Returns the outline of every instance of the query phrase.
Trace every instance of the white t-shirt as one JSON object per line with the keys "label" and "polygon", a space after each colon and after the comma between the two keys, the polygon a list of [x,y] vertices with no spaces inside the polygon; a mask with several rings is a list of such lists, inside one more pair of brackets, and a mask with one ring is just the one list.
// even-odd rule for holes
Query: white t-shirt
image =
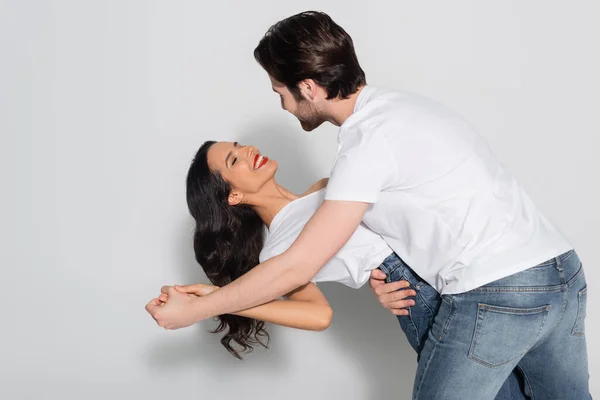
{"label": "white t-shirt", "polygon": [[353,113],[342,125],[339,131],[337,156],[326,191],[326,200],[358,201],[372,203],[362,222],[383,237],[393,250],[418,274],[442,294],[462,293],[529,268],[572,249],[568,241],[539,211],[511,174],[502,167],[480,136],[461,118],[438,103],[412,94],[367,85],[359,95]]}
{"label": "white t-shirt", "polygon": [[[371,271],[379,266],[385,258],[393,252],[382,238],[368,229],[360,225],[346,244],[334,255],[312,280],[314,282],[339,282],[353,288],[358,288],[368,281]],[[324,200],[326,190],[322,189],[288,203],[277,213],[265,235],[264,246],[259,256],[260,263],[284,252],[293,244],[308,221],[316,212]]]}

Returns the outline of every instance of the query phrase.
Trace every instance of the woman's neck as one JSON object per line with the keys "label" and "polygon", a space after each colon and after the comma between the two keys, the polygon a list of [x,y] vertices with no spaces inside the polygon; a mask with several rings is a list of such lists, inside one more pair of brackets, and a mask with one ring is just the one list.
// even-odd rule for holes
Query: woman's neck
{"label": "woman's neck", "polygon": [[279,184],[275,184],[272,188],[261,190],[261,195],[251,202],[253,208],[258,214],[265,224],[269,229],[275,216],[289,203],[301,197],[291,192]]}

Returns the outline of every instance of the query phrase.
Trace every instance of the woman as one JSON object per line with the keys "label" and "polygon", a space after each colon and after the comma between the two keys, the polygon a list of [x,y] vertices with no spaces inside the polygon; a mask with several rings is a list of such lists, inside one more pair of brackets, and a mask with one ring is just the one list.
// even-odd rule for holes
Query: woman
{"label": "woman", "polygon": [[[194,246],[196,259],[214,286],[202,285],[186,289],[197,294],[206,294],[238,278],[259,262],[277,255],[286,250],[296,238],[307,221],[322,202],[327,179],[320,180],[301,196],[296,195],[275,182],[275,176],[278,166],[277,162],[261,155],[255,147],[228,142],[216,142],[208,141],[201,146],[190,167],[187,179],[187,201],[189,210],[196,223]],[[287,300],[280,300],[233,315],[221,315],[218,332],[228,329],[221,343],[237,358],[241,354],[232,347],[233,341],[245,350],[251,350],[254,344],[266,344],[262,339],[268,337],[264,327],[265,322],[301,329],[320,331],[329,327],[332,315],[329,304],[314,282],[335,281],[357,288],[367,282],[371,271],[386,261],[389,265],[393,252],[379,236],[360,226],[347,245],[314,277],[313,282],[297,289],[287,295]],[[414,305],[414,300],[404,298],[415,295],[414,291],[398,292],[398,299],[404,307]],[[407,316],[407,309],[398,313]],[[409,286],[407,281],[398,286]],[[165,294],[160,299],[167,300]]]}
{"label": "woman", "polygon": [[[214,286],[201,284],[175,288],[192,296],[205,295],[238,278],[260,262],[284,252],[296,239],[307,222],[323,201],[327,179],[320,180],[300,197],[276,183],[275,178],[278,162],[260,154],[259,150],[251,146],[243,146],[237,143],[208,141],[201,146],[190,167],[187,179],[187,201],[189,210],[196,223],[194,246],[196,259]],[[419,354],[440,303],[440,295],[418,276],[394,253],[380,236],[360,225],[349,241],[317,274],[310,283],[286,295],[287,300],[278,300],[231,315],[219,315],[220,324],[215,332],[227,331],[220,342],[236,358],[241,358],[240,352],[231,345],[236,342],[244,351],[250,351],[256,343],[266,347],[268,336],[263,323],[268,322],[293,328],[320,331],[328,327],[332,317],[332,311],[326,299],[314,282],[336,281],[357,289],[368,281],[371,270],[381,268],[388,277],[388,281],[396,281],[397,289],[395,301],[389,308],[408,308],[395,312],[412,348]],[[519,379],[514,372],[501,389],[497,399],[522,399]],[[158,304],[167,302],[169,297],[164,293],[154,300]]]}

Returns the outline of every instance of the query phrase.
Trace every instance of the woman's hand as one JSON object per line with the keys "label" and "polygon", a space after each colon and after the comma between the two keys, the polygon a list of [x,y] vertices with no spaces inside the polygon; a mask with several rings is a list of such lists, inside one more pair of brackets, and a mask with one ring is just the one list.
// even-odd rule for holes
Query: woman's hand
{"label": "woman's hand", "polygon": [[203,318],[197,318],[194,314],[194,303],[199,300],[197,295],[178,291],[172,286],[164,286],[161,290],[161,295],[157,298],[151,300],[146,306],[146,310],[154,318],[158,325],[168,330],[178,329],[189,326],[201,320]]}

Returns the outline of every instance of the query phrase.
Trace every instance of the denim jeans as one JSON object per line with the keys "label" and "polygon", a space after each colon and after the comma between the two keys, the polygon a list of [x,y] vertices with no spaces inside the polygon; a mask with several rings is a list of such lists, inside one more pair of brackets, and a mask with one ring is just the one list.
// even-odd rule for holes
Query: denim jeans
{"label": "denim jeans", "polygon": [[[409,281],[411,289],[416,292],[415,305],[409,308],[409,316],[397,316],[401,328],[404,332],[409,343],[417,353],[417,360],[419,360],[422,349],[442,301],[441,297],[436,290],[423,280],[393,252],[379,267],[386,275],[386,283],[404,280]],[[520,372],[516,370],[509,375],[496,396],[495,400],[524,400],[528,398],[524,394],[524,381]]]}
{"label": "denim jeans", "polygon": [[442,300],[426,339],[421,346],[419,363],[413,391],[413,399],[443,400],[464,399],[492,399],[516,367],[523,373],[527,394],[534,399],[590,399],[585,327],[587,288],[581,261],[574,250],[524,271],[496,281],[466,293],[442,296]]}

